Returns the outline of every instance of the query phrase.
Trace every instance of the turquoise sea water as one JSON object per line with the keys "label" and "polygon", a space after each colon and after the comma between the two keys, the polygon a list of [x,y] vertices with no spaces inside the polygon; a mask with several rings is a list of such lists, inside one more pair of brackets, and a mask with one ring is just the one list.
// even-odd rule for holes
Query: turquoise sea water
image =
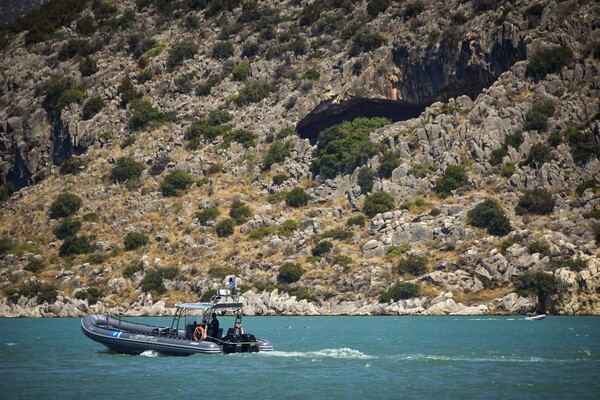
{"label": "turquoise sea water", "polygon": [[[139,356],[129,356],[109,352],[101,345],[86,338],[79,330],[80,319],[0,319],[0,399],[182,399],[348,399],[355,398],[378,399],[442,398],[447,399],[595,399],[600,398],[600,317],[548,317],[541,321],[526,321],[519,317],[248,317],[245,321],[246,330],[271,341],[276,350],[270,353],[222,355],[195,355],[187,357],[160,356],[152,353]],[[131,318],[137,321],[169,323],[169,318]]]}

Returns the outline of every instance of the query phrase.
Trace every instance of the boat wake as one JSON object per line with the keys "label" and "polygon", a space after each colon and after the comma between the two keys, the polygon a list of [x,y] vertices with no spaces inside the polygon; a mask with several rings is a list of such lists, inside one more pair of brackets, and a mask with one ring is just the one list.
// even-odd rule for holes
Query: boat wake
{"label": "boat wake", "polygon": [[159,353],[153,350],[146,350],[141,353],[140,356],[152,358],[157,357],[161,356],[160,355]]}
{"label": "boat wake", "polygon": [[325,349],[316,351],[300,352],[270,351],[272,352],[258,353],[265,356],[284,357],[306,358],[319,359],[331,358],[336,359],[359,359],[363,360],[376,358],[376,357],[365,354],[357,350],[346,348],[339,348],[335,349]]}
{"label": "boat wake", "polygon": [[534,356],[521,358],[515,357],[497,356],[499,357],[474,357],[452,356],[448,356],[425,354],[403,354],[392,357],[400,360],[409,361],[423,361],[427,362],[431,361],[436,362],[463,362],[470,363],[468,362],[481,363],[565,363],[586,361],[581,359],[548,359]]}

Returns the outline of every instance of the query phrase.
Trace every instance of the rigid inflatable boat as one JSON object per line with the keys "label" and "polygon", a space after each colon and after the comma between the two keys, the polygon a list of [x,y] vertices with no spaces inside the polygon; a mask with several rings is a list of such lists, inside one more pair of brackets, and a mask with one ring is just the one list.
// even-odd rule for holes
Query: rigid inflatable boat
{"label": "rigid inflatable boat", "polygon": [[[81,329],[86,336],[114,351],[127,354],[139,354],[148,350],[152,350],[162,354],[185,356],[198,353],[203,354],[242,353],[271,351],[274,347],[266,340],[257,338],[252,334],[244,332],[242,324],[242,303],[237,301],[237,297],[231,295],[230,289],[219,289],[210,302],[186,303],[177,305],[170,327],[158,326],[123,320],[120,316],[98,315],[85,316],[81,322]],[[228,328],[224,336],[217,316],[229,315],[234,317],[233,327]],[[233,301],[228,300],[233,297]]]}

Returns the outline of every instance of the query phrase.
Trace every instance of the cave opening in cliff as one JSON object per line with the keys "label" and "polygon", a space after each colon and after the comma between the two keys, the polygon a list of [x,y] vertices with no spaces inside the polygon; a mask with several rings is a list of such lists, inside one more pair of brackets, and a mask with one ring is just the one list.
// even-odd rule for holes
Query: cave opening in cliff
{"label": "cave opening in cliff", "polygon": [[329,102],[322,103],[313,110],[296,125],[297,132],[301,138],[307,138],[313,145],[317,143],[319,135],[322,131],[332,126],[346,121],[350,121],[360,117],[384,117],[389,119],[393,122],[405,120],[417,117],[424,111],[426,107],[397,101],[378,99],[358,98],[337,104],[333,104]]}

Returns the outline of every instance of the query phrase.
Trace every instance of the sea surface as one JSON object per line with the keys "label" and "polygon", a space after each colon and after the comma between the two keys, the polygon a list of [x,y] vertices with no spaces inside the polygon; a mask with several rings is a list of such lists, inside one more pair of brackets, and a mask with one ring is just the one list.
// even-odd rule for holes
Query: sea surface
{"label": "sea surface", "polygon": [[[135,357],[113,353],[82,335],[79,319],[0,319],[0,399],[328,399],[600,399],[600,317],[549,317],[540,321],[527,321],[520,317],[389,317],[248,317],[243,321],[246,331],[271,341],[276,351],[265,353],[221,355],[163,356],[150,352]],[[170,325],[170,318],[130,318],[135,321]],[[221,327],[230,323],[224,316]]]}

